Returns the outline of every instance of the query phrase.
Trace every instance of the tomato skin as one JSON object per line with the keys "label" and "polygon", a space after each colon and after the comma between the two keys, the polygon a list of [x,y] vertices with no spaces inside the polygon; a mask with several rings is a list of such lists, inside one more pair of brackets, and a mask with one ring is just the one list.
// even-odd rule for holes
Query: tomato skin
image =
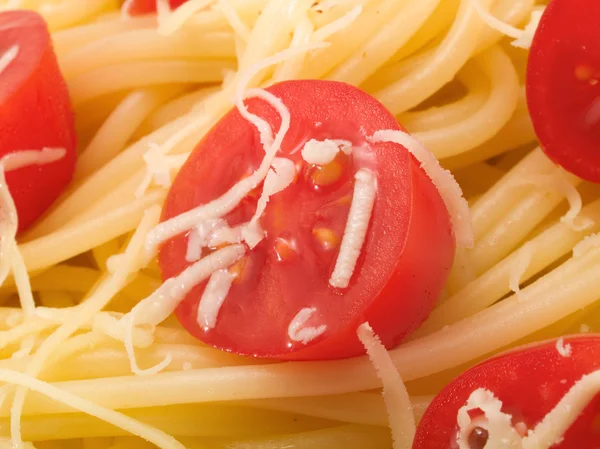
{"label": "tomato skin", "polygon": [[528,61],[526,88],[528,106],[535,131],[545,152],[553,161],[579,177],[594,182],[600,182],[600,125],[600,30],[597,25],[597,19],[600,15],[600,2],[593,0],[552,0],[546,9],[533,40]]}
{"label": "tomato skin", "polygon": [[6,174],[7,182],[18,212],[20,230],[26,229],[53,203],[72,178],[76,160],[76,137],[73,111],[66,84],[60,72],[47,27],[41,16],[32,11],[8,11],[0,14],[0,44],[3,51],[16,44],[20,47],[17,56],[0,75],[0,156],[21,150],[40,150],[45,147],[66,149],[65,157],[48,165],[26,167]]}
{"label": "tomato skin", "polygon": [[[264,268],[251,276],[252,290],[234,284],[220,311],[216,327],[207,331],[199,327],[195,320],[198,303],[207,282],[196,286],[175,312],[177,317],[191,334],[210,345],[240,354],[279,359],[308,360],[350,357],[365,352],[356,335],[356,328],[365,321],[369,322],[388,347],[393,347],[424,320],[432,308],[447,277],[454,255],[454,240],[447,210],[435,187],[414,158],[396,144],[382,143],[371,145],[377,160],[378,191],[372,219],[350,287],[340,292],[329,287],[328,281],[336,254],[319,253],[305,250],[294,263],[277,265],[268,251],[268,238],[249,253],[259,253]],[[321,125],[333,128],[331,137],[362,142],[379,129],[400,129],[395,119],[379,102],[353,86],[337,82],[304,80],[280,83],[267,89],[287,105],[291,115],[291,127],[283,142],[281,155],[286,156],[302,142],[312,138]],[[264,155],[257,131],[235,110],[231,110],[204,138],[179,172],[165,202],[162,219],[167,219],[220,196],[246,173],[250,164],[254,170]],[[307,344],[291,344],[283,338],[290,322],[300,308],[318,306],[328,328],[322,336]],[[289,225],[298,235],[305,230],[301,227],[315,215],[310,208],[311,194],[290,187],[279,194]],[[160,250],[159,260],[164,280],[175,276],[190,264],[184,260],[188,237],[181,235],[165,243]],[[261,100],[251,99],[247,105],[252,112],[266,119],[275,129],[279,128],[280,118],[273,108]]]}
{"label": "tomato skin", "polygon": [[[472,392],[479,388],[489,389],[503,404],[503,412],[513,415],[513,425],[520,421],[526,424],[528,429],[533,429],[583,375],[600,369],[600,335],[587,334],[564,337],[564,345],[571,345],[571,356],[565,357],[559,354],[555,340],[517,348],[489,359],[468,370],[445,387],[434,399],[426,411],[418,427],[413,449],[443,449],[456,447],[457,419],[458,410],[464,405]],[[552,446],[552,449],[579,449],[594,448],[600,446],[600,432],[595,421],[600,410],[600,398],[596,396],[564,435],[564,440],[559,444]]]}
{"label": "tomato skin", "polygon": [[[128,4],[128,12],[131,16],[135,16],[148,14],[152,14],[157,12],[156,7],[156,0],[133,0],[129,6]],[[169,0],[169,4],[171,9],[175,9],[187,1],[188,0]]]}

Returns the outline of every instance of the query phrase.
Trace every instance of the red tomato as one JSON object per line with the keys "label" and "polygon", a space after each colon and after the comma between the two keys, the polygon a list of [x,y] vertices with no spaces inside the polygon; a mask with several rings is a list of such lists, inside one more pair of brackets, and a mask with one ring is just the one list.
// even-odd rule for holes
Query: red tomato
{"label": "red tomato", "polygon": [[[213,346],[240,354],[283,359],[317,359],[346,357],[365,352],[356,335],[356,328],[367,319],[387,346],[392,347],[421,323],[430,311],[446,279],[454,255],[454,240],[447,210],[435,187],[408,151],[397,144],[369,144],[365,138],[382,129],[400,129],[395,119],[381,104],[364,92],[347,84],[328,81],[288,81],[268,88],[290,109],[291,125],[278,155],[293,159],[300,173],[294,183],[271,198],[261,222],[268,236],[233,268],[240,273],[223,304],[214,330],[201,328],[196,321],[198,304],[206,283],[196,286],[175,312],[185,328],[199,339]],[[256,128],[243,118],[237,110],[231,110],[204,138],[180,171],[170,191],[163,210],[163,221],[219,197],[234,184],[257,168],[265,155]],[[351,156],[340,156],[325,168],[308,165],[297,150],[310,138],[350,140],[355,148],[362,146],[374,156],[373,169],[377,175],[378,189],[371,221],[358,263],[348,288],[339,291],[329,286],[329,282],[348,215],[352,197],[355,171],[365,162]],[[165,279],[176,275],[189,265],[185,258],[188,236],[180,235],[165,244],[160,250],[159,261]],[[317,309],[307,326],[327,326],[326,332],[307,344],[291,342],[287,327],[299,311],[307,307]],[[248,221],[256,209],[257,194],[249,197],[226,218],[230,226]],[[276,131],[282,122],[275,110],[263,100],[251,99],[247,105],[253,113],[265,118]]]}
{"label": "red tomato", "polygon": [[[156,0],[131,0],[130,3],[122,2],[127,5],[128,10],[127,11],[130,15],[134,16],[147,14],[156,13]],[[187,1],[188,0],[169,0],[169,4],[171,9],[175,9]]]}
{"label": "red tomato", "polygon": [[63,159],[47,165],[26,167],[6,174],[9,189],[15,201],[19,219],[19,230],[27,228],[53,203],[72,178],[76,159],[76,138],[73,112],[65,82],[59,70],[47,27],[41,16],[32,11],[9,11],[0,14],[0,57],[16,45],[18,49],[16,56],[0,73],[0,156],[23,150],[40,150],[46,147],[64,147],[67,153]]}
{"label": "red tomato", "polygon": [[546,9],[534,38],[529,58],[526,83],[528,105],[535,130],[545,152],[555,162],[576,175],[592,182],[600,182],[600,90],[600,29],[597,24],[597,19],[600,15],[600,3],[596,0],[553,0]]}
{"label": "red tomato", "polygon": [[[571,345],[571,356],[565,357],[558,352],[556,340],[527,346],[510,351],[488,360],[472,368],[461,375],[440,392],[427,409],[418,427],[413,449],[441,449],[457,447],[457,413],[475,389],[482,388],[491,391],[503,404],[502,412],[512,414],[512,424],[522,426],[523,434],[529,429],[533,429],[583,375],[600,369],[600,335],[595,335],[564,337],[564,345]],[[551,449],[581,449],[600,447],[600,429],[598,425],[598,413],[600,409],[600,399],[596,397],[564,435],[564,439],[560,444],[554,445]],[[475,429],[471,438],[473,449],[481,449],[485,444],[485,436]]]}

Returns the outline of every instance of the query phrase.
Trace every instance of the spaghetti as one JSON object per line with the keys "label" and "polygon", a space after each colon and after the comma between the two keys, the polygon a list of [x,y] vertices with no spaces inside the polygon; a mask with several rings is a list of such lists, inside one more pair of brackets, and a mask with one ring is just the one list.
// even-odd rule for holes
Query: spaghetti
{"label": "spaghetti", "polygon": [[[393,427],[397,448],[405,448],[426,405],[447,381],[476,361],[525,340],[534,341],[585,328],[600,332],[595,306],[600,296],[600,249],[592,236],[600,230],[599,187],[558,170],[538,148],[523,98],[526,49],[510,46],[515,38],[526,48],[543,3],[532,0],[364,0],[360,1],[190,0],[174,12],[159,1],[158,15],[132,17],[114,0],[24,0],[4,3],[4,8],[31,8],[43,15],[52,33],[54,47],[75,108],[81,152],[73,183],[47,214],[19,238],[18,246],[38,307],[22,293],[28,277],[18,270],[0,287],[0,379],[5,397],[0,406],[0,437],[11,438],[16,447],[131,448],[152,444],[165,449],[237,447],[357,448],[388,449],[392,446],[383,396],[368,392],[392,381],[392,392],[404,381],[411,400],[384,398],[404,421]],[[150,307],[144,297],[161,303],[183,292],[165,292],[154,257],[159,243],[206,220],[222,218],[209,209],[192,212],[173,228],[167,221],[158,226],[160,209],[175,174],[199,141],[234,103],[261,131],[261,140],[267,149],[263,170],[238,188],[246,194],[265,177],[277,150],[269,125],[245,109],[242,95],[266,95],[262,88],[281,80],[311,78],[343,81],[361,87],[380,101],[459,180],[470,206],[471,232],[465,204],[455,199],[454,221],[460,223],[460,248],[443,298],[419,330],[385,357],[380,379],[367,357],[333,361],[276,363],[216,351],[191,338],[170,315],[171,310]],[[370,353],[382,354],[377,338],[367,326],[361,332]],[[233,247],[224,269],[242,257],[242,245]],[[287,127],[289,122],[276,99],[270,99]],[[10,63],[12,50],[0,57],[0,70]],[[194,279],[207,278],[212,273],[201,269]],[[293,328],[299,339],[315,337]],[[207,311],[205,319],[212,324],[215,310]],[[390,375],[392,362],[400,377]]]}

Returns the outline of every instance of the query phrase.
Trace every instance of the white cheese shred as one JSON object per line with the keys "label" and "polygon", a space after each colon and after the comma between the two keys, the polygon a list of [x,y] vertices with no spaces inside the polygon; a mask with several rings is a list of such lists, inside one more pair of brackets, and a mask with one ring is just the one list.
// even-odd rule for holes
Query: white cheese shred
{"label": "white cheese shred", "polygon": [[417,139],[405,132],[397,130],[379,130],[373,136],[371,142],[391,142],[401,145],[414,156],[440,193],[450,216],[454,231],[457,246],[471,248],[474,244],[474,233],[470,215],[469,206],[460,187],[450,172],[442,168],[439,162],[432,153],[423,146]]}
{"label": "white cheese shred", "polygon": [[348,141],[336,139],[332,140],[328,139],[321,141],[315,139],[311,139],[305,143],[305,144],[301,151],[302,157],[307,163],[321,166],[326,165],[332,162],[340,151],[347,155],[351,154],[352,150],[352,143]]}
{"label": "white cheese shred", "polygon": [[[469,443],[469,437],[475,427],[480,427],[488,431],[488,441],[485,447],[499,448],[503,447],[508,448],[521,448],[521,437],[515,428],[513,428],[511,421],[511,415],[502,412],[502,402],[494,396],[494,394],[488,390],[481,388],[472,392],[464,406],[459,409],[457,416],[457,422],[459,429],[457,435],[458,449],[472,449]],[[483,417],[472,418],[469,412],[474,410],[480,410],[484,413]]]}
{"label": "white cheese shred", "polygon": [[207,279],[218,270],[228,268],[244,256],[246,250],[243,245],[232,245],[218,250],[190,265],[178,275],[167,280],[152,294],[138,303],[129,314],[125,315],[122,320],[135,311],[135,317],[132,321],[133,325],[145,324],[158,325],[168,317],[191,290],[197,285]]}
{"label": "white cheese shred", "polygon": [[347,221],[335,266],[329,282],[333,287],[340,288],[347,288],[351,278],[362,249],[375,202],[377,189],[377,181],[376,176],[371,170],[365,169],[360,169],[355,176],[355,182],[353,196]]}
{"label": "white cheese shred", "polygon": [[531,12],[530,20],[524,30],[519,29],[498,19],[481,5],[480,0],[471,0],[472,5],[481,19],[491,28],[513,39],[512,45],[519,48],[528,49],[530,48],[541,18],[543,14],[544,8],[538,8]]}
{"label": "white cheese shred", "polygon": [[294,180],[296,176],[296,167],[292,160],[285,158],[274,158],[271,165],[264,182],[262,192],[257,204],[255,213],[248,224],[242,228],[242,236],[251,249],[255,247],[264,237],[264,232],[261,227],[259,221],[265,210],[270,197],[280,192],[289,186]]}
{"label": "white cheese shred", "polygon": [[511,265],[509,272],[509,287],[514,293],[519,294],[520,290],[520,283],[523,276],[527,269],[530,265],[534,254],[533,247],[528,241],[516,253],[515,259]]}
{"label": "white cheese shred", "polygon": [[570,344],[566,344],[564,343],[564,339],[561,337],[557,339],[556,344],[556,348],[558,353],[563,357],[570,357],[572,354],[572,348]]}
{"label": "white cheese shred", "polygon": [[306,324],[309,320],[317,311],[317,309],[313,307],[307,307],[300,310],[291,321],[288,327],[288,335],[290,339],[295,342],[300,342],[306,345],[311,341],[323,334],[327,329],[327,325],[311,326],[306,326]]}
{"label": "white cheese shred", "polygon": [[202,249],[210,245],[210,243],[217,231],[224,228],[228,228],[227,221],[220,219],[208,220],[200,224],[190,231],[188,238],[188,243],[186,253],[186,261],[190,262],[194,262],[200,259],[202,254]]}
{"label": "white cheese shred", "polygon": [[197,315],[197,322],[200,327],[206,329],[213,329],[216,325],[218,315],[226,297],[236,276],[237,275],[231,273],[226,269],[221,269],[214,272],[211,276],[204,291],[200,300]]}
{"label": "white cheese shred", "polygon": [[20,50],[19,46],[15,44],[12,46],[0,56],[0,74],[15,60],[18,55]]}
{"label": "white cheese shred", "polygon": [[569,209],[565,215],[560,220],[575,231],[579,232],[587,229],[594,225],[594,221],[591,218],[580,215],[582,208],[582,199],[580,194],[576,187],[568,181],[564,172],[560,171],[550,174],[545,174],[531,175],[515,181],[514,185],[532,185],[538,187],[543,187],[549,190],[557,192],[565,197],[569,205]]}
{"label": "white cheese shred", "polygon": [[400,375],[389,354],[368,323],[364,323],[358,328],[357,333],[359,339],[366,349],[367,354],[375,369],[383,385],[383,397],[388,413],[393,442],[393,449],[402,449],[412,447],[416,429],[414,414],[408,393]]}

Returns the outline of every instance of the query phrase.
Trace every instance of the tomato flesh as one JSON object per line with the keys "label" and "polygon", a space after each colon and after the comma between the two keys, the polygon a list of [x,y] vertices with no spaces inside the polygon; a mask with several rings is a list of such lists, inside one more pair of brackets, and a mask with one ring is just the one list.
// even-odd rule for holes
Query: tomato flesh
{"label": "tomato flesh", "polygon": [[[399,129],[397,122],[381,104],[357,88],[341,83],[325,81],[289,81],[268,88],[290,109],[291,125],[278,156],[291,159],[298,169],[296,180],[287,188],[272,197],[261,220],[266,236],[236,267],[240,275],[234,282],[219,312],[216,326],[212,329],[201,328],[196,321],[197,310],[206,282],[195,287],[177,309],[177,317],[190,333],[210,345],[241,354],[282,359],[316,359],[346,357],[364,352],[356,334],[357,327],[367,319],[388,347],[394,346],[423,321],[433,306],[446,279],[454,255],[454,240],[447,210],[437,190],[412,156],[397,144],[371,144],[365,139],[379,129]],[[163,221],[216,198],[257,168],[265,154],[257,130],[234,109],[226,115],[205,137],[182,168],[174,182],[163,209]],[[378,187],[376,199],[366,238],[349,287],[341,290],[332,288],[329,283],[350,208],[356,170],[366,167],[376,172]],[[298,150],[310,139],[344,139],[352,142],[355,152],[349,156],[339,154],[330,166],[319,168],[306,163]],[[158,255],[164,279],[175,276],[189,265],[185,258],[188,236],[182,234],[164,244]],[[302,308],[313,308],[317,311],[306,324],[310,326],[327,326],[326,331],[310,343],[291,341],[287,326]],[[247,222],[255,211],[260,188],[225,218],[230,226]],[[282,120],[274,109],[262,100],[252,99],[247,102],[250,111],[268,121],[276,131]],[[369,156],[361,155],[361,147]]]}
{"label": "tomato flesh", "polygon": [[580,177],[593,182],[600,182],[600,76],[600,30],[597,25],[597,19],[600,15],[600,2],[593,0],[553,0],[546,9],[533,40],[528,63],[526,88],[529,110],[536,133],[546,154],[555,162]]}
{"label": "tomato flesh", "polygon": [[[503,412],[511,414],[513,426],[523,423],[527,429],[533,429],[573,386],[584,375],[600,369],[600,335],[564,337],[564,345],[571,345],[571,355],[566,357],[558,353],[556,341],[552,341],[520,348],[488,360],[468,370],[443,389],[428,407],[418,427],[413,449],[432,449],[457,448],[457,413],[475,389],[482,388],[489,390],[503,403]],[[563,440],[551,449],[575,449],[594,448],[600,446],[600,428],[598,424],[600,415],[600,397],[595,397],[565,434]],[[473,444],[473,449],[478,449],[477,445]]]}
{"label": "tomato flesh", "polygon": [[[127,11],[129,15],[134,16],[156,13],[157,12],[156,5],[157,4],[156,0],[134,0],[127,5],[128,9]],[[175,9],[187,1],[188,0],[169,0],[169,4],[172,10]]]}
{"label": "tomato flesh", "polygon": [[18,213],[20,230],[27,228],[53,203],[72,178],[76,159],[76,138],[73,112],[65,82],[59,70],[47,27],[41,16],[32,11],[10,11],[0,13],[0,56],[15,45],[19,47],[17,55],[0,74],[0,157],[21,150],[40,150],[44,148],[63,148],[67,151],[65,157],[48,165],[27,167],[7,173],[6,178],[9,189],[14,199]]}

